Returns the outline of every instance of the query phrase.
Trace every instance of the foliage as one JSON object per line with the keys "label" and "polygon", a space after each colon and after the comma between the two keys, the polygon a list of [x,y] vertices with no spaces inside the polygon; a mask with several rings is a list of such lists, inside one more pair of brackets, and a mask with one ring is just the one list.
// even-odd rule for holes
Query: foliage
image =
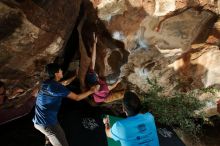
{"label": "foliage", "polygon": [[200,89],[202,92],[207,93],[212,93],[210,94],[215,95],[216,92],[219,92],[219,89],[215,88],[212,86],[210,87]]}
{"label": "foliage", "polygon": [[195,138],[197,137],[201,130],[201,122],[196,122],[194,118],[192,118],[196,115],[194,114],[196,110],[198,110],[204,106],[204,103],[195,98],[196,94],[192,92],[188,93],[176,92],[172,95],[168,97],[163,94],[164,88],[158,85],[158,84],[155,78],[155,80],[151,80],[147,79],[148,83],[149,83],[150,87],[148,91],[144,96],[143,101],[143,107],[146,111],[147,107],[152,111],[152,112],[156,118],[156,119],[159,123],[171,126],[178,126],[180,129],[189,134]]}

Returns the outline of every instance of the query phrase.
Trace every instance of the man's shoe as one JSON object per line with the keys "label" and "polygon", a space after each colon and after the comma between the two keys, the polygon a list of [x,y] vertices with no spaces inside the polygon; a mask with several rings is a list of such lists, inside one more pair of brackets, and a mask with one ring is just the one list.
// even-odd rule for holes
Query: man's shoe
{"label": "man's shoe", "polygon": [[53,146],[47,138],[46,137],[45,145],[43,146]]}
{"label": "man's shoe", "polygon": [[47,143],[43,146],[54,146],[50,143]]}

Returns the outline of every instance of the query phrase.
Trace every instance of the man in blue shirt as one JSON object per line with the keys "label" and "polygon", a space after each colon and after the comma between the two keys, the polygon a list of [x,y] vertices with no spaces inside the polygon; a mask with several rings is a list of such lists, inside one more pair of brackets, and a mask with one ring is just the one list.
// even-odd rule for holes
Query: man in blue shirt
{"label": "man in blue shirt", "polygon": [[131,92],[126,92],[124,96],[122,106],[123,104],[123,110],[126,114],[128,117],[125,119],[118,121],[111,127],[110,126],[108,117],[107,119],[106,117],[103,121],[105,125],[105,130],[108,137],[112,138],[116,141],[120,141],[121,145],[124,146],[159,146],[158,135],[157,137],[157,132],[153,115],[150,113],[140,114],[139,112],[141,108],[141,103],[138,97],[135,93]]}
{"label": "man in blue shirt", "polygon": [[46,69],[49,76],[49,79],[43,82],[39,91],[37,95],[35,110],[35,115],[33,119],[34,127],[44,134],[46,138],[46,142],[45,145],[50,145],[49,142],[54,146],[68,146],[67,140],[66,140],[64,132],[59,123],[57,119],[57,114],[59,110],[61,103],[62,99],[65,97],[78,101],[83,99],[87,97],[97,91],[98,91],[99,87],[98,86],[94,86],[88,91],[80,94],[76,94],[67,89],[64,85],[66,85],[70,83],[74,78],[74,77],[67,80],[63,82],[59,82],[63,77],[63,73],[61,69],[58,64],[53,63],[46,65]]}

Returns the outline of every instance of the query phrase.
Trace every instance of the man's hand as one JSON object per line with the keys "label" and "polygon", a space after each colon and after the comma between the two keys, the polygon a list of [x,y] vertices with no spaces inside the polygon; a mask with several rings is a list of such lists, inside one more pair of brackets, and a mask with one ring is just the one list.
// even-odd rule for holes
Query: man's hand
{"label": "man's hand", "polygon": [[106,124],[110,124],[109,116],[105,116],[107,117],[103,118],[103,122],[106,126]]}
{"label": "man's hand", "polygon": [[111,134],[110,130],[111,126],[110,128],[110,123],[109,116],[107,116],[107,117],[103,119],[103,122],[105,126],[105,130],[107,137],[111,138],[112,137]]}
{"label": "man's hand", "polygon": [[11,95],[13,96],[18,95],[24,93],[24,89],[19,88],[15,88],[12,93]]}

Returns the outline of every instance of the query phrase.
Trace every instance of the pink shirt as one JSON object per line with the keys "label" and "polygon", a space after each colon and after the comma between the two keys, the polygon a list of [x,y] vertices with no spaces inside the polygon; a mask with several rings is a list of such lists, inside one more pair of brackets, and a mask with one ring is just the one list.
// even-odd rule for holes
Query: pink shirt
{"label": "pink shirt", "polygon": [[93,95],[94,99],[94,101],[98,103],[103,102],[104,102],[107,97],[108,97],[109,93],[110,92],[108,88],[108,84],[104,81],[103,80],[99,80],[99,83],[100,87],[99,91],[94,93]]}

